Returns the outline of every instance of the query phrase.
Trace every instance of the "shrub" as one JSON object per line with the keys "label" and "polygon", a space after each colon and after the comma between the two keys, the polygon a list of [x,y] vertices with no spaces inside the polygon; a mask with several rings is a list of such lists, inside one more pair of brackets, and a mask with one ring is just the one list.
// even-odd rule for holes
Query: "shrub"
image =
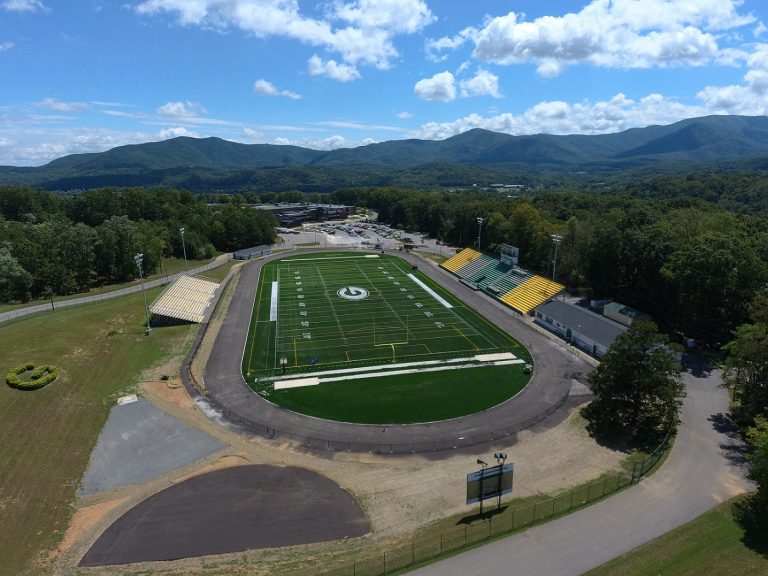
{"label": "shrub", "polygon": [[[43,365],[36,368],[33,363],[28,362],[10,370],[5,378],[8,385],[14,388],[25,390],[33,390],[41,388],[54,381],[58,376],[58,368],[52,365]],[[30,380],[22,380],[19,375],[31,370]]]}

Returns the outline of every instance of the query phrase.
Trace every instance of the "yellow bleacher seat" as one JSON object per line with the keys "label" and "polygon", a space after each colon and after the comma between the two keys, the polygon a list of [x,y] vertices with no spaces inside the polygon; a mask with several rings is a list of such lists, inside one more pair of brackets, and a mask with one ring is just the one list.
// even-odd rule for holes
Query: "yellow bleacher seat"
{"label": "yellow bleacher seat", "polygon": [[540,276],[536,275],[524,282],[519,286],[501,296],[500,300],[515,309],[523,313],[527,313],[531,310],[553,297],[565,288],[564,286]]}
{"label": "yellow bleacher seat", "polygon": [[466,248],[440,265],[451,272],[455,272],[467,264],[482,256],[482,253],[471,248]]}

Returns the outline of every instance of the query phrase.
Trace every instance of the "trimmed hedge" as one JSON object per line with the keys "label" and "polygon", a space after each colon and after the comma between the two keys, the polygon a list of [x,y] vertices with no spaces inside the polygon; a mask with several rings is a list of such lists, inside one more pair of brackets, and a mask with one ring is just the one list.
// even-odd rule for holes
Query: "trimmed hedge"
{"label": "trimmed hedge", "polygon": [[[25,390],[33,390],[41,388],[52,382],[57,378],[59,373],[58,368],[52,365],[43,365],[36,368],[33,363],[28,362],[10,370],[5,378],[8,385],[14,388]],[[20,375],[27,371],[31,371],[30,376],[31,380],[21,380]]]}

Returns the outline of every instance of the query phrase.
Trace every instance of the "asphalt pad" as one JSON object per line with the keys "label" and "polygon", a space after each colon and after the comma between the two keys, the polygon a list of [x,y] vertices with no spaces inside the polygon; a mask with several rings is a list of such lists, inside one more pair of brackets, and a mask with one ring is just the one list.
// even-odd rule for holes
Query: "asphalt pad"
{"label": "asphalt pad", "polygon": [[326,477],[302,468],[248,465],[218,470],[195,477],[168,488],[146,499],[114,522],[96,541],[80,562],[80,566],[114,565],[178,559],[334,540],[365,535],[370,530],[367,518],[351,495]]}

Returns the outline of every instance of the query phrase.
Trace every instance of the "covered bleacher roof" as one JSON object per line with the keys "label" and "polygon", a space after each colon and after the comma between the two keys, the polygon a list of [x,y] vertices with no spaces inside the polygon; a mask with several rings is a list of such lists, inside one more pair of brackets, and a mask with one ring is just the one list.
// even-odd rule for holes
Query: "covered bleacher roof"
{"label": "covered bleacher roof", "polygon": [[204,322],[206,318],[210,302],[219,286],[216,282],[195,277],[183,275],[168,287],[150,306],[151,314],[199,323]]}

